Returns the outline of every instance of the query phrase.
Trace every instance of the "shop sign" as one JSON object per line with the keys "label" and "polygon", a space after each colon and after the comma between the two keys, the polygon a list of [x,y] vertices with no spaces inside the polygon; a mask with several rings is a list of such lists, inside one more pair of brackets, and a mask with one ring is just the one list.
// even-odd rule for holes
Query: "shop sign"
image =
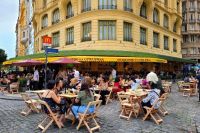
{"label": "shop sign", "polygon": [[43,46],[51,46],[52,42],[52,38],[47,36],[44,36],[43,39]]}

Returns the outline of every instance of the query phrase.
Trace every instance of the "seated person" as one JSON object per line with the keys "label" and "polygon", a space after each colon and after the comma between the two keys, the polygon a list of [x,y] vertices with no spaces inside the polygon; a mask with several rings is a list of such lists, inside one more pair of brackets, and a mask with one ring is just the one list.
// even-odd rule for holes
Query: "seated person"
{"label": "seated person", "polygon": [[129,81],[128,84],[129,85],[131,86],[131,90],[134,91],[139,87],[139,83],[137,83],[134,76],[132,76]]}
{"label": "seated person", "polygon": [[[161,90],[157,89],[156,85],[157,86],[156,84],[150,81],[150,83],[149,83],[151,87],[151,91],[148,93],[147,97],[143,99],[141,103],[142,107],[147,106],[148,107],[152,107],[153,103],[157,100],[159,99],[160,95],[160,91]],[[156,106],[155,104],[155,109],[158,109],[159,108],[159,104],[157,104]],[[145,108],[144,108],[143,108],[145,115],[147,112]]]}
{"label": "seated person", "polygon": [[[59,111],[60,115],[59,122],[60,122],[62,126],[64,126],[63,123],[63,122],[65,119],[65,114],[67,110],[67,106],[66,108],[67,105],[65,100],[58,96],[55,94],[60,90],[57,90],[56,86],[56,82],[53,80],[49,80],[49,83],[48,81],[47,87],[49,90],[43,93],[42,98],[50,107],[53,112],[55,112]],[[48,113],[47,109],[45,109],[45,112]]]}
{"label": "seated person", "polygon": [[117,94],[117,92],[123,91],[123,90],[120,85],[120,79],[118,75],[115,79],[114,84],[114,88],[113,86],[112,92],[115,94]]}
{"label": "seated person", "polygon": [[102,78],[102,79],[99,85],[99,87],[98,87],[100,92],[99,92],[101,96],[100,100],[102,100],[102,105],[105,105],[106,103],[106,94],[107,96],[110,92],[108,89],[108,80],[105,76],[103,77]]}
{"label": "seated person", "polygon": [[0,82],[0,87],[3,88],[7,89],[9,92],[9,88],[10,80],[9,81],[5,75],[4,75]]}
{"label": "seated person", "polygon": [[[82,82],[80,90],[78,94],[78,96],[75,100],[75,104],[77,104],[72,106],[72,110],[76,118],[78,118],[78,113],[84,113],[84,112],[86,109],[89,102],[93,101],[93,97],[92,96],[89,89],[89,85],[85,82]],[[93,106],[89,108],[89,112],[87,113],[93,113],[94,111],[94,106]]]}

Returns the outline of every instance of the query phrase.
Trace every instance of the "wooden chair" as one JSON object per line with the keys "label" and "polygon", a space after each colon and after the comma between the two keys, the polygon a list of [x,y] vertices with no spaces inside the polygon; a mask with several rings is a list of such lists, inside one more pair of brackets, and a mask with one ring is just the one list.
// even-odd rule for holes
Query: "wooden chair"
{"label": "wooden chair", "polygon": [[108,102],[112,102],[112,97],[111,99],[112,92],[112,88],[114,87],[109,87],[108,91],[109,90],[110,91],[108,95],[104,95],[106,96],[106,104],[108,104]]}
{"label": "wooden chair", "polygon": [[163,120],[158,113],[158,111],[159,110],[155,109],[156,103],[157,105],[160,101],[160,99],[156,100],[153,104],[152,107],[143,106],[145,107],[143,108],[145,108],[147,112],[143,118],[143,121],[147,119],[149,115],[152,119],[153,119],[155,123],[159,125],[159,124],[163,122]]}
{"label": "wooden chair", "polygon": [[179,92],[182,92],[183,88],[184,81],[178,81],[177,83],[179,90]]}
{"label": "wooden chair", "polygon": [[168,111],[167,112],[165,105],[164,107],[164,103],[168,97],[169,94],[168,93],[164,93],[160,98],[160,102],[161,100],[160,105],[160,106],[158,110],[159,110],[160,113],[164,116],[169,114]]}
{"label": "wooden chair", "polygon": [[24,100],[26,105],[25,110],[24,108],[21,112],[21,114],[25,116],[29,115],[32,111],[35,112],[39,113],[40,112],[38,108],[37,107],[38,104],[37,100],[32,99],[27,95],[29,94],[23,93],[21,95],[23,99]]}
{"label": "wooden chair", "polygon": [[94,94],[94,100],[96,101],[100,100],[101,95],[99,94]]}
{"label": "wooden chair", "polygon": [[59,115],[56,113],[54,113],[46,102],[42,100],[38,100],[38,101],[42,106],[44,110],[45,107],[48,112],[46,117],[38,126],[38,128],[42,129],[42,133],[43,133],[50,127],[53,122],[57,125],[59,129],[61,128],[61,124],[58,120]]}
{"label": "wooden chair", "polygon": [[[90,103],[88,104],[86,109],[84,113],[79,113],[79,123],[77,127],[77,130],[79,130],[82,125],[85,125],[90,133],[91,133],[95,130],[100,129],[100,126],[95,119],[96,115],[96,113],[98,110],[102,101],[101,100],[97,100],[97,101],[88,102]],[[92,113],[88,113],[88,111],[91,106],[94,106],[95,107],[95,111]],[[89,125],[89,123],[92,125],[93,125],[95,126],[91,128]]]}
{"label": "wooden chair", "polygon": [[10,84],[10,91],[13,95],[14,94],[18,93],[19,87],[19,82],[14,83]]}
{"label": "wooden chair", "polygon": [[186,97],[195,96],[197,95],[197,83],[195,82],[193,83],[186,83],[182,86],[184,87],[183,90],[183,96],[188,96]]}
{"label": "wooden chair", "polygon": [[129,98],[130,96],[126,94],[124,93],[126,92],[118,92],[117,94],[120,104],[120,112],[122,109],[122,104],[124,103],[128,103],[129,102]]}
{"label": "wooden chair", "polygon": [[122,110],[119,116],[120,118],[124,118],[128,120],[130,120],[131,116],[134,114],[137,119],[138,113],[139,115],[140,106],[137,101],[137,97],[136,96],[132,96],[129,98],[129,102],[126,102],[122,103]]}

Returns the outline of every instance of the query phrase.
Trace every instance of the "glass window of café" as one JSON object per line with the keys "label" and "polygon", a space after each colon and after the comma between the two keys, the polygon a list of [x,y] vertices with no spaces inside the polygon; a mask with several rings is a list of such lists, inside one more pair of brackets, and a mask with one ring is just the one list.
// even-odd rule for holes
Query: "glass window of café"
{"label": "glass window of caf\u00e9", "polygon": [[147,8],[145,3],[143,1],[143,3],[140,9],[140,16],[147,19]]}
{"label": "glass window of caf\u00e9", "polygon": [[140,27],[140,44],[147,45],[147,39],[146,28]]}
{"label": "glass window of caf\u00e9", "polygon": [[124,9],[125,11],[129,11],[132,12],[133,11],[132,6],[132,0],[124,0]]}
{"label": "glass window of caf\u00e9", "polygon": [[124,41],[128,41],[132,42],[133,41],[132,36],[132,23],[124,22],[123,32],[124,36]]}
{"label": "glass window of caf\u00e9", "polygon": [[177,40],[175,39],[173,39],[173,52],[177,52]]}
{"label": "glass window of caf\u00e9", "polygon": [[67,14],[66,19],[69,18],[73,17],[74,16],[73,9],[71,2],[70,1],[67,5]]}
{"label": "glass window of caf\u00e9", "polygon": [[117,9],[117,7],[116,0],[99,0],[99,8],[100,10],[105,9]]}
{"label": "glass window of caf\u00e9", "polygon": [[42,28],[41,26],[42,29],[48,26],[48,15],[46,13],[42,18]]}
{"label": "glass window of caf\u00e9", "polygon": [[159,48],[159,33],[155,32],[153,32],[153,47],[158,48]]}
{"label": "glass window of caf\u00e9", "polygon": [[169,50],[169,43],[168,45],[169,41],[169,37],[165,36],[164,37],[164,50]]}
{"label": "glass window of caf\u00e9", "polygon": [[157,9],[155,8],[154,7],[153,16],[153,22],[157,24],[159,24],[159,13]]}
{"label": "glass window of caf\u00e9", "polygon": [[82,12],[91,11],[91,0],[82,0]]}
{"label": "glass window of caf\u00e9", "polygon": [[69,27],[71,28],[67,28],[67,32],[66,43],[67,45],[75,43],[74,42],[74,27]]}
{"label": "glass window of caf\u00e9", "polygon": [[53,17],[52,24],[55,24],[59,22],[60,20],[60,13],[58,8],[54,10],[53,13]]}
{"label": "glass window of caf\u00e9", "polygon": [[59,47],[60,37],[60,32],[56,32],[52,34],[52,47]]}
{"label": "glass window of caf\u00e9", "polygon": [[82,41],[91,41],[91,22],[86,22],[88,23],[83,23],[82,25],[83,31],[82,29],[83,32]]}
{"label": "glass window of caf\u00e9", "polygon": [[99,40],[116,40],[116,21],[112,20],[103,20],[99,21]]}
{"label": "glass window of caf\u00e9", "polygon": [[164,16],[163,26],[168,29],[169,27],[169,19],[167,15],[165,13]]}

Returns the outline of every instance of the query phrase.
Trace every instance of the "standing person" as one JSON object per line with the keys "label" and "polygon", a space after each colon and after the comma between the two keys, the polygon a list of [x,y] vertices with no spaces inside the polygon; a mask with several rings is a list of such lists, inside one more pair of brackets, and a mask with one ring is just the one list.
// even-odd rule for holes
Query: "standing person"
{"label": "standing person", "polygon": [[78,70],[77,71],[75,67],[73,68],[74,74],[74,79],[75,77],[78,81],[80,77],[80,74]]}
{"label": "standing person", "polygon": [[113,80],[115,80],[117,73],[115,69],[114,68],[113,66],[112,68],[112,76]]}
{"label": "standing person", "polygon": [[34,90],[38,89],[39,81],[39,72],[37,67],[35,67],[35,69],[33,77],[33,88]]}
{"label": "standing person", "polygon": [[198,86],[199,98],[199,103],[200,101],[200,72],[198,72],[197,75],[196,79],[198,80]]}

